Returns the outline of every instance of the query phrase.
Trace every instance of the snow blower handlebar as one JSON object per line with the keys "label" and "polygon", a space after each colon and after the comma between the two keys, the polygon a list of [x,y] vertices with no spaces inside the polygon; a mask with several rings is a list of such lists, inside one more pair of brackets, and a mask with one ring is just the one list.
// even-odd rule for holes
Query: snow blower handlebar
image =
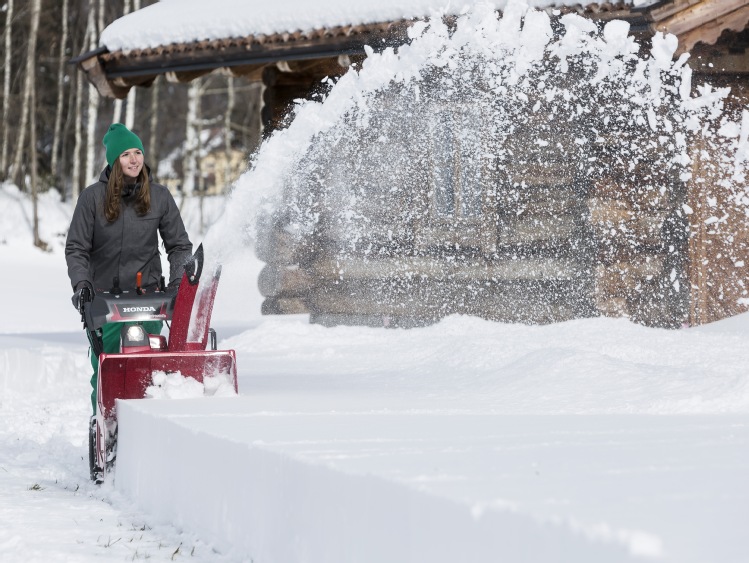
{"label": "snow blower handlebar", "polygon": [[120,294],[114,295],[107,292],[96,293],[94,299],[84,307],[85,317],[84,323],[87,329],[96,330],[109,323],[124,322],[131,322],[161,320],[170,320],[172,315],[174,300],[174,295],[159,291],[140,294],[133,292],[124,291]]}
{"label": "snow blower handlebar", "polygon": [[195,285],[199,283],[202,273],[204,261],[204,251],[201,243],[196,251],[184,265],[184,273],[186,279],[190,285]]}
{"label": "snow blower handlebar", "polygon": [[97,356],[103,352],[102,338],[102,328],[105,324],[157,320],[170,320],[172,315],[174,300],[174,296],[160,291],[140,294],[136,292],[122,291],[122,293],[114,294],[107,292],[97,292],[92,300],[83,305],[83,319],[84,329],[90,333],[93,350]]}
{"label": "snow blower handlebar", "polygon": [[[122,289],[118,275],[113,278],[113,284],[109,291],[100,291],[92,292],[86,287],[78,291],[87,291],[86,296],[81,295],[78,301],[84,327],[90,334],[94,352],[98,355],[102,352],[101,329],[105,324],[120,322],[136,322],[162,320],[171,321],[174,312],[177,293],[170,288],[165,288],[163,276],[156,290],[147,290],[142,287],[142,272],[137,272],[134,290]],[[202,274],[204,258],[202,244],[184,265],[183,281],[187,281],[187,285],[191,287],[190,304],[195,293]],[[191,312],[191,307],[183,307],[187,318]]]}

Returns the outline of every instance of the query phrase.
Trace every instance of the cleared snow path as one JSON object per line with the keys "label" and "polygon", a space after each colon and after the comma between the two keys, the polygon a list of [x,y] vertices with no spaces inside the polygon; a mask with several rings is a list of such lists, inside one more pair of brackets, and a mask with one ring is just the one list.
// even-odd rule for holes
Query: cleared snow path
{"label": "cleared snow path", "polygon": [[179,561],[183,556],[192,561],[224,561],[222,557],[192,534],[182,533],[172,525],[157,525],[110,486],[98,487],[89,482],[86,435],[86,427],[90,409],[88,371],[82,333],[0,335],[0,560],[10,562],[68,562],[149,560],[154,561]]}
{"label": "cleared snow path", "polygon": [[[54,189],[39,195],[40,236],[52,245],[49,254],[33,247],[30,229],[32,213],[31,201],[15,187],[5,184],[0,189],[0,261],[10,274],[0,277],[0,294],[5,296],[0,327],[0,562],[37,563],[112,561],[174,561],[209,562],[235,561],[214,551],[196,535],[167,523],[159,523],[110,486],[97,487],[89,482],[86,435],[91,408],[87,344],[79,320],[70,303],[71,294],[62,247],[73,209],[71,202],[61,202]],[[240,252],[243,261],[224,272],[221,289],[229,294],[253,288],[252,295],[241,300],[246,307],[239,310],[231,300],[219,301],[213,315],[232,325],[249,326],[260,302],[253,285],[261,265]],[[194,223],[202,219],[210,224],[223,204],[223,198],[206,198],[203,213],[198,212],[198,200],[187,201],[182,214],[191,233],[195,233]]]}
{"label": "cleared snow path", "polygon": [[[187,535],[178,534],[172,526],[153,527],[146,516],[126,507],[130,504],[125,501],[114,501],[112,493],[96,489],[79,475],[60,477],[43,460],[50,455],[67,455],[81,467],[86,462],[79,457],[83,449],[57,444],[36,445],[32,443],[19,441],[14,445],[23,451],[24,464],[2,462],[0,469],[0,553],[3,561],[34,562],[77,562],[99,560],[121,561],[126,560],[174,561],[182,551],[186,556],[195,548],[193,561],[217,561],[215,555],[201,543]],[[2,449],[12,451],[8,443],[2,443]]]}

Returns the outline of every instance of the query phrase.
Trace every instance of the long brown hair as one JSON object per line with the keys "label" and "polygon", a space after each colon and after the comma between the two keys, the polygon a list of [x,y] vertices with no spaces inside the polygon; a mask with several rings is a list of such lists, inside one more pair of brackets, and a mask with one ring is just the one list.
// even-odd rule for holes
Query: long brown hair
{"label": "long brown hair", "polygon": [[[119,217],[121,209],[121,196],[123,188],[125,185],[125,177],[118,158],[117,158],[111,168],[107,186],[105,204],[105,216],[108,222],[113,222]],[[140,172],[136,182],[140,183],[140,188],[136,195],[135,202],[135,208],[138,215],[146,215],[150,210],[151,205],[150,196],[150,185],[147,171],[145,164]]]}

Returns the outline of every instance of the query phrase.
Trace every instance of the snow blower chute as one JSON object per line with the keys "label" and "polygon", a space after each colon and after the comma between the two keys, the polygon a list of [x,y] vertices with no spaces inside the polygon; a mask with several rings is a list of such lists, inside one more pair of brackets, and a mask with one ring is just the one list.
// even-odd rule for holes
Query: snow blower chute
{"label": "snow blower chute", "polygon": [[[93,347],[99,358],[96,414],[92,418],[89,435],[89,460],[92,481],[102,482],[106,473],[114,466],[117,432],[116,399],[141,399],[145,397],[147,388],[153,384],[153,374],[157,372],[168,374],[179,373],[203,383],[207,391],[209,378],[220,378],[237,389],[236,360],[234,350],[216,350],[216,333],[209,325],[220,274],[220,265],[215,269],[211,277],[201,281],[203,266],[203,250],[201,245],[185,266],[185,270],[177,292],[163,287],[146,292],[137,280],[135,290],[121,290],[116,279],[110,291],[97,291],[92,301],[84,306],[84,329],[89,330]],[[109,323],[137,323],[122,325],[119,353],[101,353],[101,327]],[[169,338],[159,335],[147,334],[140,323],[155,320],[165,321],[169,327]]]}

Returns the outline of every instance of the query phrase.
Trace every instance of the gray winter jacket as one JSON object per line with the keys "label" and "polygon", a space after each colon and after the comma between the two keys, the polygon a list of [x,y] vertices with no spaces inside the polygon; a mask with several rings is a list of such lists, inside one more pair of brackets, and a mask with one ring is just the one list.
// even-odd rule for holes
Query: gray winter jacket
{"label": "gray winter jacket", "polygon": [[181,279],[182,267],[192,254],[192,246],[175,202],[167,187],[151,182],[151,209],[145,216],[138,216],[133,203],[124,197],[120,215],[113,223],[108,222],[104,214],[104,202],[110,170],[108,166],[100,176],[99,181],[82,191],[76,205],[67,238],[65,251],[69,278],[74,289],[80,281],[88,281],[96,290],[108,290],[113,286],[113,277],[118,276],[121,289],[135,288],[137,272],[142,272],[142,286],[149,287],[158,283],[162,274],[161,262],[157,234],[161,235],[170,265],[169,282]]}

